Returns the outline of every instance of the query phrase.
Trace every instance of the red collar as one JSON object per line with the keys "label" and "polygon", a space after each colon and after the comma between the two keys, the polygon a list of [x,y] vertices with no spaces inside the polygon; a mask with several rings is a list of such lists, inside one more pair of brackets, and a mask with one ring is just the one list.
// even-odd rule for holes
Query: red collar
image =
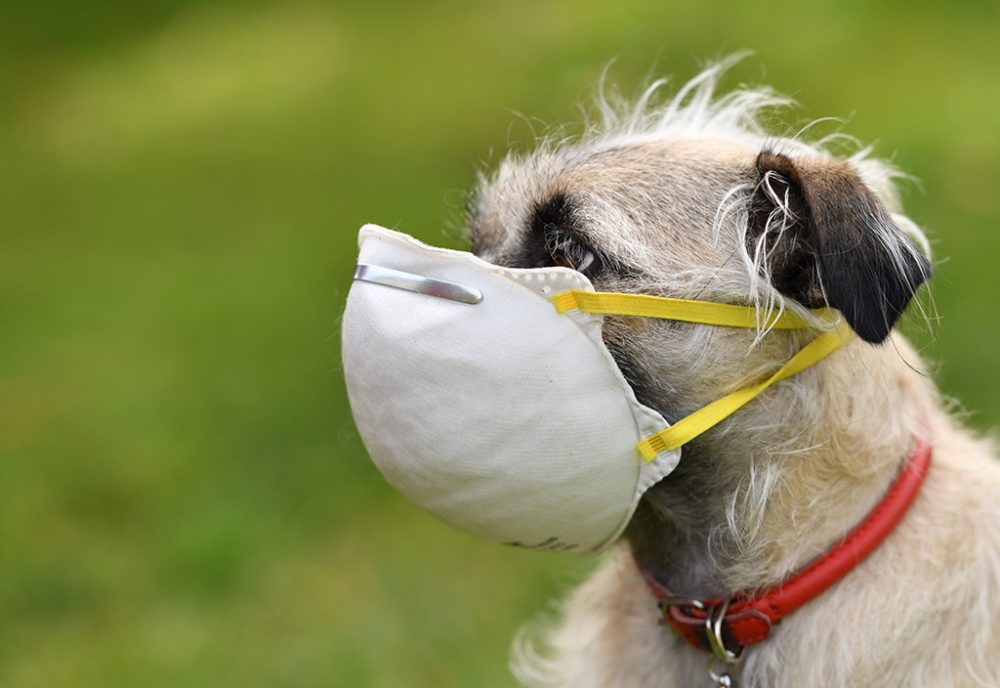
{"label": "red collar", "polygon": [[680,599],[647,574],[647,583],[659,603],[664,622],[689,644],[698,648],[713,651],[720,657],[735,660],[745,646],[766,640],[773,625],[831,587],[874,551],[902,519],[918,493],[928,470],[931,458],[931,446],[920,438],[913,453],[879,504],[839,544],[782,583],[758,592],[737,594],[727,600],[719,598],[702,600]]}

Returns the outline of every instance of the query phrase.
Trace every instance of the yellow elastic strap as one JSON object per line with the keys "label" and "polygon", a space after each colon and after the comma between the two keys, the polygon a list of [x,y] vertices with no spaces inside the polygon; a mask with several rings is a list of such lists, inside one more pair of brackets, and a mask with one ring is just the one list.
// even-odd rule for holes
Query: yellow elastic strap
{"label": "yellow elastic strap", "polygon": [[[558,312],[563,313],[575,309],[594,314],[647,317],[721,326],[753,329],[758,327],[784,330],[793,329],[806,329],[811,326],[797,315],[789,312],[759,311],[752,307],[635,294],[574,290],[561,293],[551,298]],[[833,318],[834,312],[829,309],[815,309],[810,313],[827,321]]]}
{"label": "yellow elastic strap", "polygon": [[767,379],[757,384],[740,389],[709,404],[677,422],[672,426],[642,440],[638,445],[639,452],[646,461],[652,461],[659,452],[676,449],[715,425],[742,407],[774,384],[795,375],[821,360],[853,338],[853,332],[845,323],[841,323],[835,330],[823,333],[806,345],[794,356]]}

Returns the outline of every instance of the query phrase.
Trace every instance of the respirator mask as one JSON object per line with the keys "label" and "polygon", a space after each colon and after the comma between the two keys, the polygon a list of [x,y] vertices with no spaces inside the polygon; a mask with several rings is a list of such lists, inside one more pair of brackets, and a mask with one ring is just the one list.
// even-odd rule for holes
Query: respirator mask
{"label": "respirator mask", "polygon": [[847,341],[852,332],[825,308],[812,313],[832,325],[766,379],[731,393],[670,425],[658,411],[639,403],[601,337],[604,315],[656,318],[748,329],[807,329],[811,326],[794,314],[758,310],[752,307],[633,294],[596,292],[585,275],[565,267],[515,269],[489,264],[471,253],[430,247],[405,234],[367,224],[359,233],[360,254],[343,319],[343,366],[353,417],[369,454],[387,480],[411,500],[457,528],[500,543],[545,550],[591,553],[603,550],[622,533],[644,492],[678,466],[682,446],[744,405],[770,386],[816,363]]}

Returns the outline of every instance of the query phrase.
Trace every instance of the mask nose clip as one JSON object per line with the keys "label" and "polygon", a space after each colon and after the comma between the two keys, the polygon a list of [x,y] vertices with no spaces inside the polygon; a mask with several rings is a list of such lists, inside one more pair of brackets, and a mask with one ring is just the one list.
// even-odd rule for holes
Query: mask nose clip
{"label": "mask nose clip", "polygon": [[354,273],[354,280],[387,286],[473,305],[480,303],[483,299],[483,293],[477,289],[446,281],[375,265],[363,263],[358,263]]}

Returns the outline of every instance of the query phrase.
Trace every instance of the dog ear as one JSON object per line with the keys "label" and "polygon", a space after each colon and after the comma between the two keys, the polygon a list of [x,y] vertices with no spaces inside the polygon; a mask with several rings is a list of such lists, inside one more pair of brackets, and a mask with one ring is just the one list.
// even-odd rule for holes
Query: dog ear
{"label": "dog ear", "polygon": [[748,254],[766,265],[774,288],[810,307],[828,305],[839,310],[856,333],[867,342],[882,343],[920,285],[931,276],[931,266],[894,223],[888,210],[847,163],[832,158],[816,156],[792,159],[782,154],[766,151],[759,154],[756,163],[757,185],[752,201],[747,238]]}

